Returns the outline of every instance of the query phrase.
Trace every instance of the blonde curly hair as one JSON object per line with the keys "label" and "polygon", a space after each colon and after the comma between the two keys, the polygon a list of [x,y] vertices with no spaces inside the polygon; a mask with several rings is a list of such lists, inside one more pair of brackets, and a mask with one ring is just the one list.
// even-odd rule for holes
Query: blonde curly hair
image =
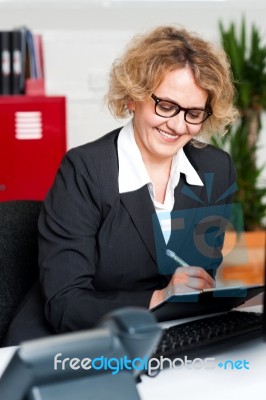
{"label": "blonde curly hair", "polygon": [[214,133],[226,133],[226,127],[234,121],[238,114],[237,110],[234,106],[234,99],[235,91],[229,62],[223,49],[216,47],[211,43],[184,29],[178,29],[173,26],[160,26],[144,34],[133,37],[121,58],[116,59],[113,63],[109,78],[109,88],[106,98],[109,109],[115,117],[122,118],[129,116],[128,105],[130,101],[145,101],[154,93],[168,71],[184,68],[187,64],[191,68],[196,84],[208,92],[208,104],[214,113],[202,125],[200,135],[208,138]]}

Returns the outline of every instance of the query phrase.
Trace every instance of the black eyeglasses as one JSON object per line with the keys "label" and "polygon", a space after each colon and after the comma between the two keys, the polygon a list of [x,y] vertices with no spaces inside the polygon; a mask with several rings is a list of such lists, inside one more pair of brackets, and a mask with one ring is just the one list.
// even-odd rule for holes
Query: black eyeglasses
{"label": "black eyeglasses", "polygon": [[202,123],[212,114],[212,110],[210,108],[206,109],[198,108],[186,108],[182,107],[176,103],[166,100],[159,98],[153,94],[151,96],[155,103],[155,113],[159,116],[166,118],[170,118],[176,116],[180,111],[184,111],[184,118],[187,123],[196,125]]}

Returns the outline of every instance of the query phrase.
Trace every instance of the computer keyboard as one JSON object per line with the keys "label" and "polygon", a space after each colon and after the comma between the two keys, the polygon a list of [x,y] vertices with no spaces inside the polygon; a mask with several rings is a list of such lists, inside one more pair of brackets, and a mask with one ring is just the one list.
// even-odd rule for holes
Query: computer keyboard
{"label": "computer keyboard", "polygon": [[262,334],[262,329],[263,317],[261,313],[240,311],[229,311],[229,312],[213,316],[207,317],[176,325],[164,330],[162,338],[153,356],[155,359],[161,356],[173,359],[177,357],[181,358],[186,355],[191,355],[198,356],[203,352],[206,356],[213,348],[217,349],[224,345],[228,346],[231,344],[257,337]]}

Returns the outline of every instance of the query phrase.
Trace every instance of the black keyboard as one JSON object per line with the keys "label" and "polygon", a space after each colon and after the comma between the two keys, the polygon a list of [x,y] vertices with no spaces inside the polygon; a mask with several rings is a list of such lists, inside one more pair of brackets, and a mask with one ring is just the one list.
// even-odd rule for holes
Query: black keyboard
{"label": "black keyboard", "polygon": [[161,356],[173,359],[177,357],[181,358],[186,355],[192,355],[199,356],[203,351],[205,355],[215,348],[217,351],[223,344],[227,347],[231,344],[238,343],[241,341],[251,339],[260,336],[262,332],[263,317],[261,313],[238,311],[229,311],[229,312],[192,321],[173,326],[167,329],[165,329],[160,343],[152,357],[158,358]]}

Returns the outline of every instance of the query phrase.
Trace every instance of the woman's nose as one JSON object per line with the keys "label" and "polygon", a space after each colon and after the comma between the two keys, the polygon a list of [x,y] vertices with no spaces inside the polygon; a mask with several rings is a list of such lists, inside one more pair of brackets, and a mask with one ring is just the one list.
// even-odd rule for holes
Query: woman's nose
{"label": "woman's nose", "polygon": [[180,111],[177,115],[168,119],[167,124],[168,128],[169,128],[175,132],[180,135],[183,134],[187,133],[187,124],[184,118],[184,111]]}

